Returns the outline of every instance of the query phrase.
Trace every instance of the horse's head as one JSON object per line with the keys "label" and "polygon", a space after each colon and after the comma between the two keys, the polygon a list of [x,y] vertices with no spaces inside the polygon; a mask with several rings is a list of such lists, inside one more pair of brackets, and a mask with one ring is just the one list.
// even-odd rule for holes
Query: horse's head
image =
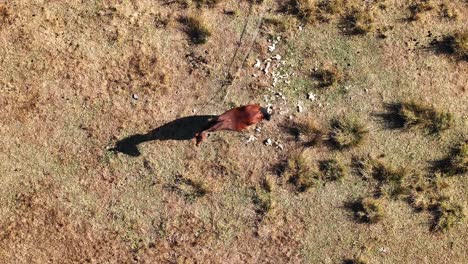
{"label": "horse's head", "polygon": [[269,112],[267,108],[262,107],[261,109],[260,107],[260,110],[262,114],[264,119],[268,121],[270,121],[272,115]]}

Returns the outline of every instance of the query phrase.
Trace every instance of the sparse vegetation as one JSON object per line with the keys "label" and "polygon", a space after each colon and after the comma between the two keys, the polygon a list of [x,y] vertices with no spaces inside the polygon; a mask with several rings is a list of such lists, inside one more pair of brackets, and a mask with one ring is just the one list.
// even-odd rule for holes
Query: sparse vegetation
{"label": "sparse vegetation", "polygon": [[449,155],[444,159],[435,163],[435,169],[439,170],[448,175],[466,174],[468,171],[468,141],[464,141],[452,149]]}
{"label": "sparse vegetation", "polygon": [[214,7],[220,3],[224,1],[222,0],[195,0],[196,3],[199,7],[202,6]]}
{"label": "sparse vegetation", "polygon": [[345,6],[345,4],[343,0],[322,0],[317,3],[317,16],[320,21],[326,22],[330,21],[333,17],[342,13]]}
{"label": "sparse vegetation", "polygon": [[365,156],[361,157],[353,157],[352,162],[352,164],[358,175],[362,177],[363,179],[368,180],[373,179],[375,176],[375,169],[378,163],[376,160],[368,156]]}
{"label": "sparse vegetation", "polygon": [[367,223],[376,223],[381,221],[384,217],[384,210],[381,201],[376,199],[370,198],[363,198],[358,202],[353,205],[353,209],[356,217],[359,221]]}
{"label": "sparse vegetation", "polygon": [[462,205],[455,203],[447,199],[442,199],[437,206],[436,212],[436,216],[434,228],[437,231],[441,231],[445,232],[448,231],[456,225],[460,223],[465,217],[464,209]]}
{"label": "sparse vegetation", "polygon": [[285,174],[289,182],[294,185],[296,190],[299,192],[304,192],[313,186],[314,182],[320,175],[318,171],[314,166],[306,152],[302,152],[299,154],[294,155],[288,159]]}
{"label": "sparse vegetation", "polygon": [[434,48],[437,53],[453,55],[456,59],[468,61],[468,31],[461,31],[444,37],[440,40],[436,39],[431,42],[431,46]]}
{"label": "sparse vegetation", "polygon": [[455,33],[453,37],[450,37],[451,40],[450,43],[455,55],[461,59],[468,60],[468,31],[463,31],[465,32],[461,32]]}
{"label": "sparse vegetation", "polygon": [[335,68],[331,67],[326,67],[326,68],[315,70],[317,71],[312,72],[312,78],[316,80],[318,82],[318,86],[321,88],[325,88],[334,86],[342,80],[341,75],[339,71]]}
{"label": "sparse vegetation", "polygon": [[330,140],[335,146],[340,149],[348,148],[357,146],[363,142],[368,134],[368,130],[356,119],[349,118],[333,119],[331,125]]}
{"label": "sparse vegetation", "polygon": [[449,129],[453,124],[453,117],[451,113],[437,110],[435,108],[422,105],[413,101],[408,102],[396,103],[389,106],[391,112],[387,117],[393,121],[397,127],[402,127],[407,129],[415,127],[421,127],[425,128],[428,132],[434,134],[438,134],[445,130]]}
{"label": "sparse vegetation", "polygon": [[386,196],[392,197],[394,198],[404,194],[408,194],[409,189],[406,181],[409,176],[409,172],[404,168],[394,168],[381,162],[376,162],[376,165],[374,169],[374,177],[381,182],[380,191],[381,195]]}
{"label": "sparse vegetation", "polygon": [[322,179],[326,181],[333,181],[341,179],[346,175],[346,169],[344,165],[339,161],[335,159],[327,159],[329,160],[324,160],[319,162],[319,168],[322,174]]}
{"label": "sparse vegetation", "polygon": [[263,19],[263,27],[266,28],[272,28],[274,31],[279,32],[287,32],[291,27],[291,22],[287,20],[288,19],[282,16],[268,16]]}
{"label": "sparse vegetation", "polygon": [[270,195],[271,195],[269,191],[262,188],[253,188],[252,191],[252,201],[254,205],[254,209],[260,219],[259,219],[261,222],[261,218],[271,209],[271,199]]}
{"label": "sparse vegetation", "polygon": [[440,8],[441,16],[448,19],[453,20],[454,20],[458,19],[459,15],[459,11],[453,6],[449,3],[451,2],[445,2],[441,4]]}
{"label": "sparse vegetation", "polygon": [[374,17],[370,10],[359,7],[351,7],[346,13],[342,20],[342,27],[343,31],[347,34],[355,35],[366,34],[372,31],[374,27]]}
{"label": "sparse vegetation", "polygon": [[317,2],[316,0],[287,0],[287,2],[283,7],[287,12],[292,14],[296,16],[301,20],[308,23],[313,22],[315,19],[316,6]]}
{"label": "sparse vegetation", "polygon": [[[341,263],[346,256],[349,263],[413,263],[426,260],[436,263],[465,263],[464,241],[468,234],[466,226],[466,149],[458,144],[466,141],[466,64],[462,33],[466,31],[465,0],[434,0],[434,10],[421,12],[421,22],[408,23],[410,1],[376,0],[241,0],[79,1],[35,1],[0,1],[0,137],[2,149],[0,155],[0,263],[14,263],[32,259],[38,263],[222,263],[228,261],[248,263]],[[454,119],[449,129],[439,136],[426,137],[425,131],[439,130],[423,123],[408,123],[413,132],[404,132],[373,122],[381,102],[399,102],[413,98],[425,101],[436,111],[449,110]],[[191,140],[214,116],[231,108],[256,103],[274,112],[271,122],[263,121],[239,133],[230,131],[211,134],[210,140],[198,147]],[[351,146],[357,136],[341,137],[346,129],[330,127],[332,117],[356,117],[368,131],[359,147]],[[358,201],[351,212],[341,205],[347,198]],[[348,163],[352,161],[358,176],[349,174]],[[292,4],[302,10],[286,11],[281,7]],[[404,129],[405,123],[396,110],[394,115]],[[444,118],[433,118],[434,122],[445,123]]]}
{"label": "sparse vegetation", "polygon": [[205,196],[209,192],[206,188],[203,183],[189,179],[185,178],[181,175],[177,175],[174,179],[173,183],[166,186],[167,190],[174,192],[183,197],[186,201],[191,202],[195,201],[198,198]]}
{"label": "sparse vegetation", "polygon": [[313,146],[320,145],[324,139],[325,133],[313,120],[309,118],[304,121],[293,124],[291,131],[294,136],[296,136],[297,140],[301,141],[302,143],[303,141],[306,146]]}
{"label": "sparse vegetation", "polygon": [[367,260],[362,257],[358,256],[360,257],[357,257],[352,259],[348,259],[344,261],[344,264],[365,264],[370,263]]}
{"label": "sparse vegetation", "polygon": [[410,17],[408,18],[412,21],[417,21],[423,18],[423,17],[427,12],[432,10],[434,9],[434,5],[431,0],[417,0],[412,3],[409,8],[410,12]]}
{"label": "sparse vegetation", "polygon": [[203,16],[197,16],[191,15],[184,18],[183,21],[187,27],[187,33],[191,39],[194,44],[204,44],[209,40],[207,39],[211,36],[211,32],[208,25],[204,20]]}

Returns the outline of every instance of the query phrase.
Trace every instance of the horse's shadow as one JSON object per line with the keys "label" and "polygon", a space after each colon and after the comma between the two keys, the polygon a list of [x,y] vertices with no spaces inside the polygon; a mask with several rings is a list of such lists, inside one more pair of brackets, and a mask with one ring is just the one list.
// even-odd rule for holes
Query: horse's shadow
{"label": "horse's shadow", "polygon": [[156,140],[190,140],[194,138],[196,133],[201,131],[212,123],[215,116],[209,115],[205,115],[201,116],[190,116],[177,119],[152,130],[145,134],[135,134],[118,141],[115,146],[111,151],[119,152],[136,157],[141,155],[137,145],[146,142]]}

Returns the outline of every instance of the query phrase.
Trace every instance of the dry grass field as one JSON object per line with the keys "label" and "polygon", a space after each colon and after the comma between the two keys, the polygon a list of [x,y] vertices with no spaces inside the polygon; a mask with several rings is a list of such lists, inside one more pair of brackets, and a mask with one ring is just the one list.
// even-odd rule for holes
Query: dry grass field
{"label": "dry grass field", "polygon": [[[466,263],[468,238],[467,212],[468,202],[468,2],[464,0],[107,0],[0,0],[0,263],[448,263]],[[199,148],[190,137],[201,121],[235,106],[256,102],[273,109],[273,118],[242,133],[222,132],[212,134]]]}

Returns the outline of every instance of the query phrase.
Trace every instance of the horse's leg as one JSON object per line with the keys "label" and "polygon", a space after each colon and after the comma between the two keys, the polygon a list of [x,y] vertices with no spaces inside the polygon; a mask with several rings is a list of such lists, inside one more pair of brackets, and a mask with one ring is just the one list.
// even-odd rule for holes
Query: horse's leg
{"label": "horse's leg", "polygon": [[196,138],[197,146],[203,141],[206,139],[206,133],[211,132],[222,130],[226,129],[226,126],[225,121],[219,121],[213,124],[209,127],[196,134]]}

